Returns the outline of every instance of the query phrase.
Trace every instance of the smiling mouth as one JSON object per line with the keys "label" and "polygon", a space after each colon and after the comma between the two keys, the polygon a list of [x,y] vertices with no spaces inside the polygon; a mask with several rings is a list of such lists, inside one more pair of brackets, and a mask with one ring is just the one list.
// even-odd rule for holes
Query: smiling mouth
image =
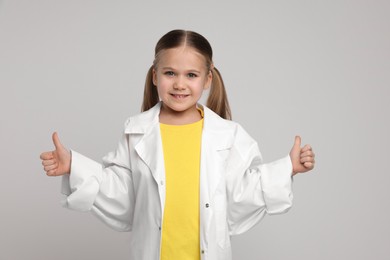
{"label": "smiling mouth", "polygon": [[185,98],[189,96],[188,94],[170,94],[174,97],[180,99]]}

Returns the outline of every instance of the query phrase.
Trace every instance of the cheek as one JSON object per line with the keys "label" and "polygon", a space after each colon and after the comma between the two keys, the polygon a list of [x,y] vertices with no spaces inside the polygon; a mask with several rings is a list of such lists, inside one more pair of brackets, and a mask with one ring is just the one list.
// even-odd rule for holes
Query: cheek
{"label": "cheek", "polygon": [[155,84],[159,93],[163,94],[163,92],[166,92],[169,88],[170,84],[168,80],[162,78],[158,78],[157,82],[155,82],[159,84]]}
{"label": "cheek", "polygon": [[203,80],[199,82],[194,87],[193,89],[195,89],[193,90],[200,94],[202,94],[204,90],[206,85],[205,86],[206,81],[205,83]]}

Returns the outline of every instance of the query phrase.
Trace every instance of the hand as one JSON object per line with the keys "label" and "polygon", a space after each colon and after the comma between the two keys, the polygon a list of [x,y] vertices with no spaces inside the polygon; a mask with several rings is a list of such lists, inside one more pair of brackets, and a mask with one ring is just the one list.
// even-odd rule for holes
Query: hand
{"label": "hand", "polygon": [[70,173],[71,157],[70,153],[61,143],[56,132],[54,132],[52,136],[53,142],[55,147],[54,151],[45,152],[40,155],[40,159],[42,159],[42,164],[48,176],[58,176]]}
{"label": "hand", "polygon": [[314,161],[315,156],[310,145],[306,145],[302,148],[300,147],[301,145],[301,140],[300,136],[296,136],[295,138],[295,142],[290,152],[290,156],[292,163],[293,167],[293,171],[292,175],[294,176],[295,174],[300,173],[306,172],[311,170],[314,168],[315,160]]}

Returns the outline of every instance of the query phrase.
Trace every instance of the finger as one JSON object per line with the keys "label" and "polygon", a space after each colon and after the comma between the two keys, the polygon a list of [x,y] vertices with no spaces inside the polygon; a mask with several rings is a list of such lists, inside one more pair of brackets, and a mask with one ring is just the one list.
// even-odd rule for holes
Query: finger
{"label": "finger", "polygon": [[305,168],[309,169],[313,169],[314,167],[314,163],[310,162],[305,162],[304,164]]}
{"label": "finger", "polygon": [[314,158],[312,157],[304,157],[300,159],[301,164],[302,163],[309,162],[314,162]]}
{"label": "finger", "polygon": [[54,132],[52,136],[52,138],[54,145],[57,151],[58,150],[63,149],[63,146],[59,139],[57,132]]}
{"label": "finger", "polygon": [[50,170],[45,173],[49,176],[57,176],[57,170],[55,169],[51,170]]}
{"label": "finger", "polygon": [[50,160],[44,160],[42,161],[42,165],[45,166],[54,164],[58,161],[52,159]]}
{"label": "finger", "polygon": [[313,148],[309,145],[307,144],[302,148],[301,152],[311,151],[312,149]]}
{"label": "finger", "polygon": [[306,157],[315,157],[314,153],[310,150],[309,151],[301,152],[300,158],[301,156],[301,158]]}
{"label": "finger", "polygon": [[56,163],[57,164],[49,165],[44,167],[44,170],[47,172],[51,170],[57,169],[58,168],[58,164]]}
{"label": "finger", "polygon": [[53,154],[51,150],[50,152],[45,152],[40,155],[40,159],[44,160],[48,160],[53,158]]}

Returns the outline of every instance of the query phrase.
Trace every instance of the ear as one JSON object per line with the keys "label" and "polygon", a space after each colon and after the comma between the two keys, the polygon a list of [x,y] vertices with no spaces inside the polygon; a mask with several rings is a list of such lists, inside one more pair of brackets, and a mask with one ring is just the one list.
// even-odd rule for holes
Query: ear
{"label": "ear", "polygon": [[157,86],[157,78],[156,71],[153,67],[152,72],[152,81],[155,86]]}
{"label": "ear", "polygon": [[212,73],[211,69],[208,73],[204,87],[204,90],[206,90],[210,88],[212,82],[213,76],[212,77]]}

